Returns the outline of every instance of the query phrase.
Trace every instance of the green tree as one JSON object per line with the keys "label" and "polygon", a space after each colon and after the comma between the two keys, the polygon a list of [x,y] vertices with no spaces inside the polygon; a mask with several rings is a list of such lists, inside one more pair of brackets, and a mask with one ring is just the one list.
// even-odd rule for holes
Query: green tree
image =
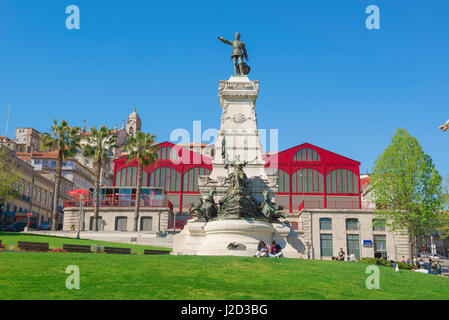
{"label": "green tree", "polygon": [[117,136],[113,134],[113,130],[107,128],[107,126],[103,125],[97,130],[93,125],[90,129],[91,133],[87,140],[87,144],[83,148],[83,156],[93,159],[94,163],[95,183],[95,194],[94,231],[98,231],[99,203],[100,186],[102,177],[102,173],[111,160],[110,156],[112,149],[116,146]]}
{"label": "green tree", "polygon": [[52,218],[51,216],[52,224],[52,230],[56,230],[57,224],[58,208],[60,193],[60,189],[62,177],[62,168],[63,162],[69,158],[74,156],[79,145],[80,137],[80,127],[70,127],[67,122],[68,121],[62,120],[59,125],[56,120],[53,120],[53,124],[50,128],[50,133],[41,133],[41,140],[43,150],[57,151],[57,160],[55,178],[55,185],[53,199]]}
{"label": "green tree", "polygon": [[138,225],[140,205],[141,192],[142,180],[142,172],[144,166],[148,167],[152,164],[157,162],[157,151],[158,147],[155,141],[155,136],[149,133],[145,133],[138,131],[135,136],[136,137],[130,136],[124,148],[129,152],[127,159],[128,163],[136,159],[138,165],[137,170],[137,184],[134,221],[134,231],[138,231]]}
{"label": "green tree", "polygon": [[12,152],[5,146],[0,146],[0,211],[3,211],[6,203],[11,200],[20,197],[17,191],[14,187],[21,178],[21,171],[15,166],[13,162],[8,155],[11,155],[13,158]]}
{"label": "green tree", "polygon": [[385,220],[385,224],[393,231],[409,231],[411,247],[411,257],[415,256],[417,252],[413,249],[413,243],[416,243],[416,248],[420,248],[424,235],[436,230],[441,226],[441,213],[444,203],[444,194],[441,176],[435,168],[429,155],[425,154],[417,140],[404,129],[398,129],[392,139],[391,143],[375,161],[371,181],[373,196],[377,208],[375,212],[380,218]]}
{"label": "green tree", "polygon": [[439,229],[439,234],[442,239],[447,239],[449,236],[449,175],[446,175],[445,179],[444,188],[444,207],[441,213],[441,219],[440,217],[441,224],[440,231]]}

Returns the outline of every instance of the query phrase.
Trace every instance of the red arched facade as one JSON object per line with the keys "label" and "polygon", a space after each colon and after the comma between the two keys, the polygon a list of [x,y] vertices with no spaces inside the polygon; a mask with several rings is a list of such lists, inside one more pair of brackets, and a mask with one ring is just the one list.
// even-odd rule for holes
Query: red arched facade
{"label": "red arched facade", "polygon": [[[304,208],[323,208],[356,209],[361,208],[359,162],[350,159],[320,148],[308,143],[305,143],[265,157],[267,174],[277,174],[279,178],[279,191],[276,195],[276,202],[283,205],[287,212],[297,212]],[[169,199],[179,211],[186,211],[192,202],[198,201],[199,194],[198,185],[198,175],[207,175],[212,169],[211,158],[175,145],[169,142],[159,143],[159,161],[155,164],[148,168],[144,168],[143,185],[147,186],[164,187]],[[113,186],[123,186],[135,182],[136,168],[137,164],[135,160],[128,163],[125,156],[114,161],[114,171]]]}
{"label": "red arched facade", "polygon": [[289,212],[295,212],[303,207],[316,208],[322,208],[357,209],[361,208],[359,162],[347,158],[308,143],[305,143],[275,154],[265,157],[267,174],[275,174],[276,169],[278,170],[279,182],[279,191],[276,195],[276,201],[283,204],[287,207]]}
{"label": "red arched facade", "polygon": [[[169,199],[179,211],[184,211],[191,205],[185,201],[198,198],[199,192],[197,189],[197,175],[212,171],[212,159],[208,157],[175,145],[169,142],[164,142],[159,144],[158,162],[148,167],[143,167],[147,177],[145,186],[164,186]],[[113,185],[118,187],[122,176],[119,172],[124,169],[137,166],[137,160],[127,162],[127,157],[124,156],[114,161],[114,166]]]}

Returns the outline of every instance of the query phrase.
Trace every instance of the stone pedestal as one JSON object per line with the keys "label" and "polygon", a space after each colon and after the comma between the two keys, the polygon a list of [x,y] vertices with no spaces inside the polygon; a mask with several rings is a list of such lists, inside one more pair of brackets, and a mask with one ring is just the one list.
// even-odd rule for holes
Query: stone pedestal
{"label": "stone pedestal", "polygon": [[[266,222],[241,220],[226,220],[212,221],[206,224],[204,228],[204,241],[197,253],[199,255],[222,255],[245,256],[253,256],[256,252],[259,241],[263,241],[268,244],[271,239],[273,234],[273,228],[271,224]],[[229,250],[228,246],[231,242],[245,246],[245,250]]]}
{"label": "stone pedestal", "polygon": [[177,255],[196,255],[200,247],[203,245],[205,234],[203,229],[207,222],[198,222],[190,220],[181,232],[173,237],[173,250],[172,254]]}
{"label": "stone pedestal", "polygon": [[[298,236],[290,227],[283,223],[271,223],[262,221],[247,219],[236,219],[232,220],[223,220],[211,221],[207,223],[201,222],[190,221],[186,226],[182,232],[174,237],[172,254],[176,255],[237,256],[252,256],[256,253],[258,242],[263,241],[269,245],[273,239],[282,246],[284,257],[289,258],[306,258],[306,254],[302,242]],[[228,245],[232,243],[245,246],[245,250],[232,250],[228,249]]]}
{"label": "stone pedestal", "polygon": [[[252,81],[245,75],[232,75],[229,80],[221,80],[219,86],[219,99],[222,111],[220,130],[215,145],[215,155],[212,163],[213,169],[209,176],[200,177],[199,182],[199,187],[202,197],[205,198],[212,187],[215,187],[216,191],[215,201],[220,200],[225,194],[229,184],[226,178],[232,170],[232,168],[225,169],[225,162],[230,163],[235,161],[248,162],[244,169],[245,173],[250,181],[248,188],[252,195],[259,201],[263,200],[262,192],[267,189],[273,199],[277,189],[277,177],[267,176],[265,172],[265,163],[262,157],[262,150],[259,138],[255,108],[256,101],[258,96],[259,86],[259,81]],[[225,140],[226,158],[222,158],[223,150],[223,140]]]}

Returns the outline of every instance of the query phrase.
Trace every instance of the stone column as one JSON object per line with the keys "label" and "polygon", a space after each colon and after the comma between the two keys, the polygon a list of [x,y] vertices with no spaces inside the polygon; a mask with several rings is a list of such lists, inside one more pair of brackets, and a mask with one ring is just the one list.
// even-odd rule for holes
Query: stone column
{"label": "stone column", "polygon": [[[225,170],[225,162],[230,163],[234,161],[248,162],[244,169],[245,173],[251,181],[249,186],[251,194],[261,202],[263,198],[261,193],[268,188],[274,200],[274,195],[277,190],[277,177],[268,177],[265,172],[265,163],[262,157],[262,150],[259,138],[255,108],[257,98],[259,89],[259,82],[250,80],[246,75],[232,75],[229,80],[221,80],[219,84],[219,99],[222,111],[220,130],[215,145],[215,155],[212,164],[213,168],[209,177],[200,177],[199,182],[200,191],[203,197],[206,197],[209,191],[212,186],[216,188],[216,200],[221,199],[230,185],[226,179],[232,170],[232,166]],[[226,160],[222,160],[223,140],[225,138]]]}

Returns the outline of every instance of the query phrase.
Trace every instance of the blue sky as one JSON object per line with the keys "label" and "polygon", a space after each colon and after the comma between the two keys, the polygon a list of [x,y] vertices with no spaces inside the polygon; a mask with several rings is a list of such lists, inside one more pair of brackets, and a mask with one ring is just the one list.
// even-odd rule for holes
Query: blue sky
{"label": "blue sky", "polygon": [[[256,108],[259,128],[279,129],[279,146],[281,150],[307,142],[360,161],[362,173],[370,171],[376,157],[389,143],[397,127],[403,127],[418,139],[427,154],[431,155],[440,173],[449,174],[449,134],[438,131],[438,126],[449,118],[449,8],[446,0],[421,1],[417,0],[373,1],[356,0],[264,1],[204,1],[182,0],[161,1],[39,0],[0,0],[0,135],[4,135],[9,102],[12,107],[8,133],[12,136],[15,127],[33,127],[41,131],[48,130],[52,118],[68,120],[70,124],[81,126],[84,119],[90,125],[120,125],[135,105],[143,121],[143,130],[156,134],[160,142],[168,140],[172,129],[183,128],[192,131],[192,121],[201,120],[203,129],[219,127],[221,110],[217,94],[219,80],[229,78],[233,70],[229,57],[231,48],[216,40],[216,35],[230,39],[237,30],[246,43],[251,67],[250,79],[260,81],[260,92]],[[365,7],[373,4],[380,8],[380,30],[366,30],[365,25]],[[65,8],[72,3],[80,8],[81,30],[67,30]]]}

